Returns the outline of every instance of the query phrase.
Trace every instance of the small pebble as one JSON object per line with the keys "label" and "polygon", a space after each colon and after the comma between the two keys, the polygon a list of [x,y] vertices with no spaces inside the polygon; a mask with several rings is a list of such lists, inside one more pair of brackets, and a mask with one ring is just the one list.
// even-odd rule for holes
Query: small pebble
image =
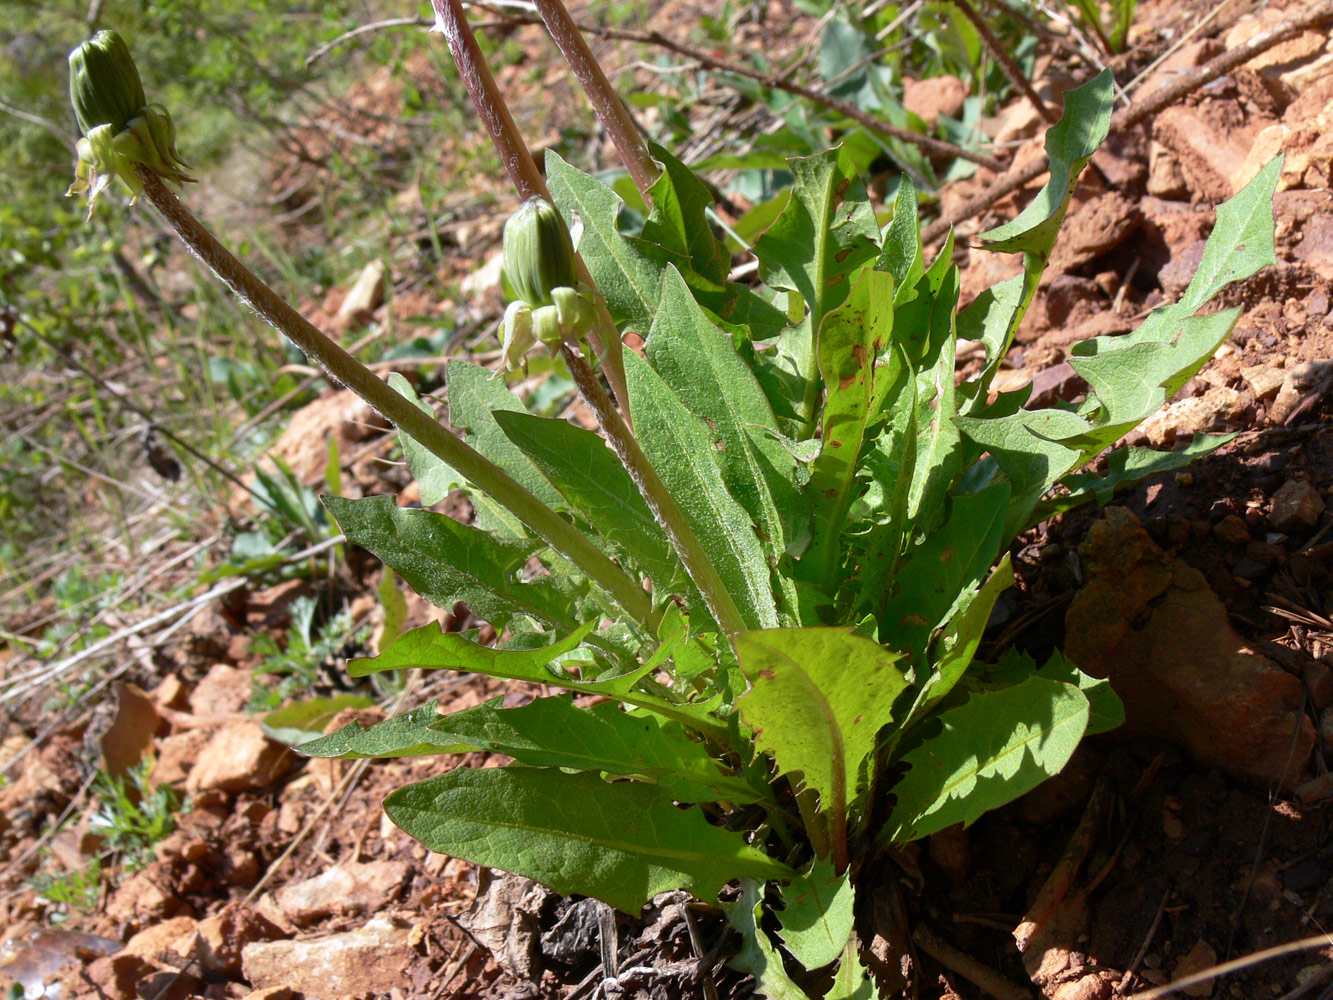
{"label": "small pebble", "polygon": [[1231,545],[1242,545],[1249,542],[1251,538],[1245,519],[1235,514],[1228,514],[1219,521],[1213,528],[1213,534],[1224,543]]}
{"label": "small pebble", "polygon": [[1310,483],[1298,480],[1289,480],[1272,496],[1270,518],[1273,527],[1282,532],[1296,532],[1310,529],[1316,525],[1325,508],[1324,500]]}

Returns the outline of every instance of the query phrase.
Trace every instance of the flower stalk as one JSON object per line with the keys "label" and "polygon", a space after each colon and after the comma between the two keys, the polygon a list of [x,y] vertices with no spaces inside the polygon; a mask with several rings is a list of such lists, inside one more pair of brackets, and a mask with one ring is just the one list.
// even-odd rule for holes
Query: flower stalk
{"label": "flower stalk", "polygon": [[[522,200],[538,197],[553,202],[542,176],[503,98],[463,12],[460,0],[431,0],[436,17],[435,30],[444,34],[464,83],[502,161]],[[594,324],[588,335],[617,401],[628,420],[630,413],[619,332],[599,294],[594,304]],[[576,265],[580,281],[590,288],[596,287],[582,259],[578,256]]]}
{"label": "flower stalk", "polygon": [[506,473],[409,401],[320,331],[240,262],[198,221],[150,168],[136,167],[145,196],[156,206],[184,244],[234,293],[324,369],[332,379],[353,391],[391,422],[512,513],[577,566],[635,620],[644,622],[652,612],[651,598],[634,579],[613,562],[584,535]]}
{"label": "flower stalk", "polygon": [[652,206],[649,190],[660,174],[659,166],[652,158],[632,117],[596,60],[578,27],[561,0],[533,0],[552,38],[581,85],[600,122],[615,145],[628,172],[646,203]]}

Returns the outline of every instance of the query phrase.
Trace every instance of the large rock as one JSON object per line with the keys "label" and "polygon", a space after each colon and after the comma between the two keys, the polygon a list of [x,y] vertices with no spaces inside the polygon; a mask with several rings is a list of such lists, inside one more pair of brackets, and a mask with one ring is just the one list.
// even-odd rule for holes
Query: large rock
{"label": "large rock", "polygon": [[409,874],[410,866],[403,861],[373,861],[368,863],[344,862],[310,879],[279,888],[274,896],[282,912],[297,926],[306,926],[331,915],[344,916],[378,911],[396,895]]}
{"label": "large rock", "polygon": [[389,993],[391,989],[409,986],[406,970],[414,955],[409,940],[410,928],[385,917],[376,917],[357,930],[305,940],[250,943],[244,947],[242,960],[244,976],[255,988],[286,986],[309,996],[328,997]]}
{"label": "large rock", "polygon": [[1248,647],[1231,626],[1224,607],[1200,572],[1161,551],[1129,510],[1108,507],[1105,518],[1094,525],[1080,550],[1088,580],[1067,612],[1067,655],[1087,673],[1108,678],[1125,705],[1128,731],[1167,739],[1185,748],[1198,762],[1265,784],[1279,778],[1287,788],[1297,784],[1314,748],[1314,728],[1302,711],[1302,682]]}
{"label": "large rock", "polygon": [[260,789],[272,784],[286,769],[291,760],[288,748],[269,739],[258,723],[248,719],[231,722],[218,729],[201,752],[199,760],[190,773],[186,786],[192,794],[211,789],[232,792]]}

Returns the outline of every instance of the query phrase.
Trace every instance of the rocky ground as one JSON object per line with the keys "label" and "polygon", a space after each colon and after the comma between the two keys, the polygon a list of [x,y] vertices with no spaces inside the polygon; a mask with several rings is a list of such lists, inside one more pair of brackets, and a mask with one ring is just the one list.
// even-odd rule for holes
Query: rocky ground
{"label": "rocky ground", "polygon": [[[1128,727],[1086,745],[1063,774],[1016,804],[886,861],[878,877],[897,885],[915,945],[910,959],[923,997],[1021,996],[1092,1000],[1128,995],[1225,961],[1324,932],[1333,920],[1333,775],[1333,512],[1333,404],[1333,42],[1312,29],[1229,72],[1108,143],[1080,185],[1046,278],[996,388],[1034,384],[1034,404],[1078,397],[1084,387],[1064,359],[1075,341],[1130,329],[1189,282],[1216,210],[1279,150],[1287,155],[1276,203],[1278,263],[1226,294],[1246,312],[1221,352],[1139,435],[1162,448],[1201,432],[1236,432],[1236,440],[1192,468],[1149,481],[1102,510],[1078,510],[1029,533],[1013,552],[1021,584],[1002,601],[987,638],[991,652],[1015,643],[1039,655],[1059,646],[1088,671],[1108,673],[1127,706]],[[639,918],[617,917],[617,982],[605,987],[596,912],[585,903],[427,851],[384,819],[378,804],[388,791],[441,767],[441,761],[310,762],[271,739],[244,708],[252,693],[255,633],[283,634],[293,598],[312,591],[373,617],[378,570],[354,552],[329,592],[307,582],[237,589],[210,603],[186,630],[111,683],[96,710],[54,728],[34,711],[8,719],[0,755],[9,779],[0,790],[0,972],[36,996],[48,985],[63,997],[542,996],[746,997],[748,984],[721,964],[732,947],[714,911],[671,894]],[[154,779],[188,794],[190,806],[145,866],[66,920],[26,882],[42,857],[77,872],[103,847],[90,827],[89,779],[97,766],[119,771],[151,756]],[[384,463],[393,441],[355,399],[333,392],[298,413],[276,448],[311,483],[321,478],[328,434],[339,438],[347,492],[412,492],[404,469]],[[1329,997],[1333,947],[1293,952],[1183,991],[1193,997]],[[1241,44],[1309,5],[1232,3],[1152,72],[1135,97]],[[1145,0],[1123,74],[1141,71],[1215,5]],[[958,226],[965,299],[1018,270],[1014,259],[967,249],[968,238],[1025,205],[1038,180]],[[442,308],[402,289],[389,306],[340,291],[306,309],[317,322],[349,331],[366,318],[430,316]],[[1021,98],[988,125],[1018,165],[1040,152],[1041,116]],[[410,688],[405,699],[465,708],[502,691],[484,678],[449,675]],[[996,178],[984,169],[942,191],[943,213],[983,191]],[[1044,60],[1035,83],[1048,101],[1069,85],[1058,58]],[[444,613],[412,600],[410,625],[438,616],[451,629],[469,625],[465,607]],[[918,92],[918,111],[948,111],[960,91],[943,85]],[[499,227],[481,221],[476,238],[495,248]],[[960,349],[960,375],[980,356]],[[336,663],[324,693],[342,683]]]}

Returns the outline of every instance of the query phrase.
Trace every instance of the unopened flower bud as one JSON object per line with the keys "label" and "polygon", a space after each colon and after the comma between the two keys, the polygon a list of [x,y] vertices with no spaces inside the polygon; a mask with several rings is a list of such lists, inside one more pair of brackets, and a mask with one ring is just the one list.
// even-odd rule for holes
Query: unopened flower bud
{"label": "unopened flower bud", "polygon": [[117,134],[134,118],[147,103],[140,77],[127,45],[115,31],[102,30],[69,53],[71,99],[79,126],[85,136],[98,125],[111,124]]}
{"label": "unopened flower bud", "polygon": [[194,180],[181,169],[187,167],[175,149],[175,129],[167,109],[158,103],[148,104],[138,72],[126,43],[113,31],[103,30],[70,52],[70,91],[75,113],[84,137],[77,145],[76,178],[68,193],[89,192],[89,216],[97,198],[114,177],[120,177],[136,197],[142,188],[136,164],[175,184]]}
{"label": "unopened flower bud", "polygon": [[568,229],[556,208],[543,198],[533,197],[524,202],[507,220],[503,234],[503,254],[504,270],[518,298],[533,308],[552,305],[552,290],[562,287],[575,287],[577,283],[574,248]]}

